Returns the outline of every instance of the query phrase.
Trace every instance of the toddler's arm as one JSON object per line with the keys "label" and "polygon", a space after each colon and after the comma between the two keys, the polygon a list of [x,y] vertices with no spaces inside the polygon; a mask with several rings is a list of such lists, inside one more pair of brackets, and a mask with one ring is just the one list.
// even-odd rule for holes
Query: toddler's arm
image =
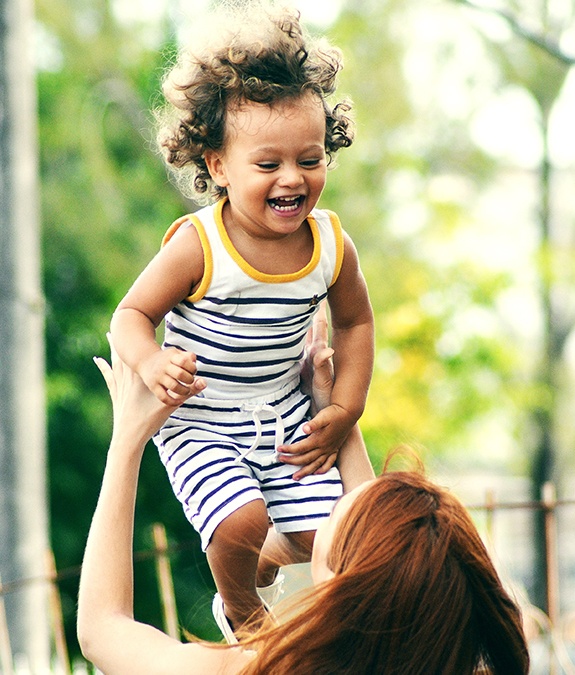
{"label": "toddler's arm", "polygon": [[304,467],[293,475],[296,479],[314,472],[322,473],[332,466],[339,449],[363,412],[373,367],[374,335],[374,321],[366,285],[360,269],[356,249],[346,234],[343,265],[337,281],[330,289],[328,299],[332,318],[335,376],[330,405],[321,410],[304,428],[309,437],[290,446],[282,446],[279,450],[282,454],[282,461]]}
{"label": "toddler's arm", "polygon": [[113,316],[111,324],[112,337],[120,358],[137,373],[160,401],[171,406],[177,406],[194,393],[194,384],[196,369],[196,358],[194,354],[173,348],[162,350],[156,339],[156,330],[167,312],[191,293],[195,285],[201,280],[203,272],[203,254],[197,233],[192,226],[177,233],[146,267],[120,303]]}

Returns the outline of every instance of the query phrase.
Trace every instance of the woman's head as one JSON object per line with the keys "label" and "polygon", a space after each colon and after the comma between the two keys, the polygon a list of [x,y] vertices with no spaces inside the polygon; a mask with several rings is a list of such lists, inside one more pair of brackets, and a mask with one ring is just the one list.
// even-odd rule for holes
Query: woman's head
{"label": "woman's head", "polygon": [[[414,662],[403,672],[418,673],[470,673],[483,664],[502,674],[527,672],[528,659],[522,635],[519,611],[505,591],[476,529],[466,510],[454,495],[415,472],[390,472],[384,474],[355,496],[337,526],[327,560],[340,596],[356,597],[353,622],[359,625],[374,622],[381,633],[386,653],[381,656],[392,666],[394,658],[401,661],[410,653],[425,657],[425,667]],[[504,639],[511,638],[513,648]]]}
{"label": "woman's head", "polygon": [[[436,485],[417,472],[388,472],[343,497],[336,505],[330,522],[318,534],[312,563],[316,577],[328,580],[317,588],[317,596],[303,620],[299,616],[287,628],[289,644],[278,646],[279,661],[266,661],[265,668],[273,666],[269,672],[328,673],[371,673],[423,675],[467,675],[484,672],[500,675],[526,675],[529,661],[519,610],[505,591],[476,529],[462,504],[448,491]],[[313,668],[307,669],[311,657]],[[274,649],[268,658],[274,659]]]}
{"label": "woman's head", "polygon": [[180,188],[187,182],[196,194],[208,192],[213,197],[222,196],[226,191],[212,181],[204,159],[205,150],[223,151],[226,140],[226,121],[229,113],[239,108],[247,101],[273,106],[289,99],[296,100],[312,93],[321,101],[326,116],[325,150],[330,157],[340,148],[350,145],[353,139],[352,123],[348,113],[351,106],[345,102],[331,107],[327,99],[335,91],[336,77],[342,66],[341,52],[322,39],[315,40],[305,34],[296,12],[292,10],[274,11],[263,2],[249,2],[215,15],[216,24],[212,28],[202,24],[202,34],[190,42],[190,48],[181,52],[178,62],[165,78],[163,89],[168,105],[157,114],[160,123],[159,142],[169,165],[179,170]]}

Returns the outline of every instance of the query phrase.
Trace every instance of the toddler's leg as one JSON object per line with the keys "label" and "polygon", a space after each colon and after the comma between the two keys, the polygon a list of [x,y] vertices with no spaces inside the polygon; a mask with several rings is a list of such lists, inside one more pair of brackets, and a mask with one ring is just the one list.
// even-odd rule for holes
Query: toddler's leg
{"label": "toddler's leg", "polygon": [[278,533],[275,528],[270,527],[260,555],[257,571],[257,586],[264,587],[270,585],[273,581],[279,567],[291,564],[310,562],[311,554],[315,535],[315,531],[308,531],[284,533]]}
{"label": "toddler's leg", "polygon": [[235,631],[247,621],[255,627],[263,615],[263,606],[256,592],[256,577],[259,556],[268,531],[268,515],[264,501],[259,498],[239,508],[220,523],[214,532],[206,551],[209,564],[218,590],[223,600],[225,613]]}

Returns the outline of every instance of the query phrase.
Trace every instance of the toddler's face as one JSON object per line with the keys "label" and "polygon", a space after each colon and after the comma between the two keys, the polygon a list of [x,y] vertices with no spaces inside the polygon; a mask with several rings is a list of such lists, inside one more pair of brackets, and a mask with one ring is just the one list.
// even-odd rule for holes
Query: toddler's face
{"label": "toddler's face", "polygon": [[234,226],[240,226],[253,236],[267,238],[283,237],[296,231],[318,202],[326,180],[327,164],[325,150],[326,121],[322,102],[315,94],[308,93],[296,99],[287,99],[273,105],[245,102],[227,113],[225,148],[222,152],[206,152],[206,160],[212,176],[217,184],[227,189]]}

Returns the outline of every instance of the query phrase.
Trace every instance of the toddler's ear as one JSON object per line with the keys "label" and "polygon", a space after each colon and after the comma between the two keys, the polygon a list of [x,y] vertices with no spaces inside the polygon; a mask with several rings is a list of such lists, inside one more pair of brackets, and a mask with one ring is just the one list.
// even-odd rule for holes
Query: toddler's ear
{"label": "toddler's ear", "polygon": [[218,186],[224,188],[228,186],[229,182],[227,179],[223,159],[221,153],[214,150],[209,149],[204,152],[204,159],[211,177]]}

